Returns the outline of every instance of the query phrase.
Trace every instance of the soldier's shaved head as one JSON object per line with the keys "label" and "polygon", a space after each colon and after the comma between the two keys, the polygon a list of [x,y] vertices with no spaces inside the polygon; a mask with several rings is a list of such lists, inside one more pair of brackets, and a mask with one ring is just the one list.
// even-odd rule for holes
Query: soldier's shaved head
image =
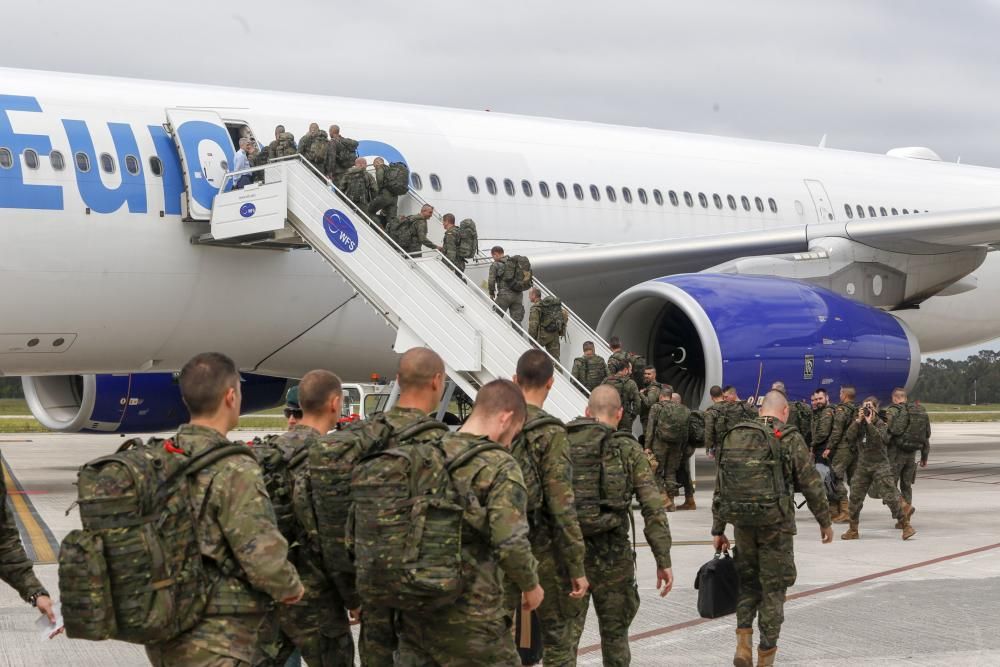
{"label": "soldier's shaved head", "polygon": [[286,131],[284,126],[279,124],[275,128],[275,135],[276,139],[280,137],[280,135]]}
{"label": "soldier's shaved head", "polygon": [[672,385],[666,384],[662,386],[661,393],[669,395],[673,393],[674,389]]}
{"label": "soldier's shaved head", "polygon": [[498,245],[491,247],[491,255],[496,256],[504,256],[504,248]]}
{"label": "soldier's shaved head", "polygon": [[616,350],[622,347],[620,339],[618,336],[611,336],[608,341],[609,346],[612,350]]}
{"label": "soldier's shaved head", "polygon": [[335,374],[327,370],[318,369],[306,373],[302,378],[298,387],[298,394],[299,404],[305,414],[315,414],[324,412],[329,404],[331,396],[342,396],[342,384],[340,378]]}
{"label": "soldier's shaved head", "polygon": [[401,356],[397,378],[401,391],[425,387],[431,383],[435,375],[444,375],[445,371],[444,363],[440,356],[428,348],[418,347],[409,350]]}
{"label": "soldier's shaved head", "polygon": [[375,157],[372,163],[376,166],[384,166],[385,164],[385,160],[381,157]]}
{"label": "soldier's shaved head", "polygon": [[582,346],[583,352],[595,352],[595,344],[591,341],[585,341]]}
{"label": "soldier's shaved head", "polygon": [[787,420],[788,408],[788,402],[784,395],[780,392],[775,390],[771,390],[765,396],[762,403],[759,414],[763,416],[775,417],[783,421]]}
{"label": "soldier's shaved head", "polygon": [[678,393],[672,393],[671,396],[671,401],[674,403],[678,404],[682,404],[683,402],[682,396]]}
{"label": "soldier's shaved head", "polygon": [[309,130],[311,132],[320,130],[319,129],[319,124],[314,122],[309,124]]}
{"label": "soldier's shaved head", "polygon": [[523,425],[527,413],[525,400],[521,389],[511,381],[499,379],[490,382],[483,386],[477,394],[472,414],[479,419],[491,419],[503,413],[512,413],[512,420]]}
{"label": "soldier's shaved head", "polygon": [[529,299],[533,301],[541,298],[541,290],[536,287],[532,287],[529,291]]}
{"label": "soldier's shaved head", "polygon": [[329,132],[330,136],[339,135],[340,131],[340,129],[339,125],[334,124],[329,126]]}
{"label": "soldier's shaved head", "polygon": [[619,412],[622,408],[621,401],[618,391],[613,387],[609,385],[600,385],[592,391],[588,401],[587,410],[588,414],[593,418],[604,423],[614,422],[613,425],[616,426],[619,418]]}
{"label": "soldier's shaved head", "polygon": [[215,413],[219,408],[229,389],[233,389],[239,394],[239,374],[234,361],[224,354],[210,352],[197,355],[187,362],[182,369],[178,378],[182,399],[193,418],[209,416]]}
{"label": "soldier's shaved head", "polygon": [[904,402],[907,398],[907,392],[905,388],[897,387],[892,390],[892,399],[902,399]]}
{"label": "soldier's shaved head", "polygon": [[448,222],[452,224],[456,223],[455,222],[455,218],[454,214],[450,213],[445,213],[442,217],[443,222]]}
{"label": "soldier's shaved head", "polygon": [[786,386],[784,382],[779,380],[772,383],[771,389],[781,392],[787,396]]}
{"label": "soldier's shaved head", "polygon": [[841,385],[840,392],[841,400],[846,401],[854,401],[856,397],[856,388],[852,385]]}
{"label": "soldier's shaved head", "polygon": [[721,399],[723,395],[723,391],[721,387],[717,385],[713,385],[709,391],[710,398],[715,399]]}
{"label": "soldier's shaved head", "polygon": [[548,355],[541,350],[533,349],[522,354],[517,363],[515,381],[518,386],[526,390],[538,389],[543,387],[554,377],[554,366]]}
{"label": "soldier's shaved head", "polygon": [[367,167],[367,161],[364,157],[360,157],[355,160],[355,166],[364,168]]}

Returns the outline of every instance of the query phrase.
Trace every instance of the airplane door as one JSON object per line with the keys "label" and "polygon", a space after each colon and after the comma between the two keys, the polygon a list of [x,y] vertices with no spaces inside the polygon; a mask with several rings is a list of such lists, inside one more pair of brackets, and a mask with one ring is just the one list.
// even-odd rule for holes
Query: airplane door
{"label": "airplane door", "polygon": [[234,151],[231,138],[223,121],[217,113],[205,110],[172,108],[166,110],[168,129],[177,147],[180,160],[185,191],[187,218],[194,220],[210,220],[214,198],[224,181],[225,174],[233,163]]}
{"label": "airplane door", "polygon": [[820,223],[830,222],[835,220],[834,210],[831,202],[822,183],[817,180],[806,179],[805,182],[814,204],[817,216],[817,221]]}

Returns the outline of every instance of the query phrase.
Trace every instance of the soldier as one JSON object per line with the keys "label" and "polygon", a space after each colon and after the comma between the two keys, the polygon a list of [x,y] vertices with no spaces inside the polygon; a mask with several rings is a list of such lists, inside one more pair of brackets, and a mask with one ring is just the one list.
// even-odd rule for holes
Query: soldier
{"label": "soldier", "polygon": [[327,156],[329,145],[329,140],[326,132],[320,129],[317,123],[311,123],[308,134],[301,139],[299,147],[299,153],[312,163],[321,173],[325,173]]}
{"label": "soldier", "polygon": [[419,214],[399,218],[389,223],[386,230],[389,236],[406,252],[412,255],[419,254],[423,246],[433,249],[438,249],[427,237],[427,220],[432,217],[434,210],[432,206],[424,203]]}
{"label": "soldier", "polygon": [[734,387],[728,385],[722,389],[722,399],[717,405],[718,411],[712,421],[712,441],[717,445],[721,443],[727,433],[738,424],[745,421],[752,421],[756,419],[757,415],[756,411],[746,402],[741,401]]}
{"label": "soldier", "polygon": [[[545,664],[549,666],[575,665],[575,655],[567,638],[569,618],[566,598],[581,599],[588,588],[584,560],[584,541],[576,516],[572,465],[565,427],[558,419],[546,413],[542,407],[553,385],[555,370],[550,359],[539,350],[529,350],[519,358],[514,382],[524,394],[527,405],[527,415],[524,427],[513,442],[511,453],[520,466],[526,486],[529,535],[533,553],[538,563],[538,581],[547,594],[536,612],[540,621]],[[506,605],[512,612],[520,600],[520,590],[508,584],[506,592]]]}
{"label": "soldier", "polygon": [[893,404],[887,410],[887,423],[893,446],[893,456],[890,460],[894,469],[894,477],[901,493],[906,502],[912,504],[912,486],[915,480],[917,463],[915,459],[915,452],[920,451],[919,467],[926,467],[929,456],[931,428],[926,411],[919,403],[908,402],[906,390],[898,387],[893,390],[892,397]]}
{"label": "soldier", "polygon": [[[199,532],[202,557],[207,566],[217,571],[218,581],[210,593],[205,616],[195,627],[174,639],[145,647],[153,667],[171,667],[175,665],[238,665],[251,662],[258,632],[271,599],[292,606],[303,598],[304,587],[288,558],[287,542],[278,529],[259,466],[247,457],[232,456],[207,466],[194,475],[192,481],[192,504],[200,509]],[[239,374],[232,360],[220,354],[206,352],[191,359],[180,372],[179,383],[182,398],[191,416],[191,423],[181,426],[173,441],[173,446],[192,456],[216,446],[230,444],[225,435],[238,424],[241,401]]]}
{"label": "soldier", "polygon": [[344,195],[348,197],[361,211],[367,211],[367,207],[373,196],[374,184],[374,178],[367,171],[367,161],[363,158],[358,158],[353,166],[342,175],[340,187]]}
{"label": "soldier", "polygon": [[528,334],[537,341],[540,346],[546,349],[553,358],[558,361],[561,353],[560,337],[565,335],[568,318],[568,313],[562,304],[561,300],[552,295],[542,298],[540,288],[532,287],[529,291],[528,297],[531,304],[529,316]]}
{"label": "soldier", "polygon": [[874,497],[882,499],[902,527],[902,539],[907,540],[916,532],[909,523],[913,508],[899,493],[894,484],[893,470],[887,457],[886,444],[890,438],[886,422],[879,418],[877,398],[870,396],[863,403],[855,418],[848,427],[846,436],[850,441],[858,443],[858,456],[857,467],[852,477],[849,505],[850,528],[840,536],[843,540],[859,539],[859,519],[865,498],[871,488]]}
{"label": "soldier", "polygon": [[[760,637],[757,666],[773,666],[782,621],[786,589],[796,581],[792,535],[796,534],[794,491],[802,493],[820,526],[822,544],[831,543],[833,535],[826,493],[803,440],[793,427],[785,428],[788,406],[784,396],[772,390],[764,398],[759,417],[753,422],[741,423],[726,436],[717,454],[719,464],[713,502],[713,523],[711,532],[716,552],[730,549],[730,544],[724,533],[727,522],[734,524],[734,536],[739,547],[735,555],[739,584],[737,611],[737,647],[733,662],[735,667],[753,667],[752,643],[754,618],[759,612]],[[781,453],[781,466],[759,465],[771,461],[773,441],[776,437]],[[768,475],[759,474],[762,469],[774,472]],[[721,474],[724,465],[726,476]]]}
{"label": "soldier", "polygon": [[829,466],[829,461],[825,458],[824,453],[829,447],[829,440],[832,433],[834,414],[833,408],[829,406],[829,399],[827,391],[821,387],[814,392],[811,398],[813,413],[811,420],[811,426],[812,436],[811,443],[814,459],[817,463],[822,462]]}
{"label": "soldier", "polygon": [[602,384],[611,386],[618,392],[624,412],[619,423],[619,430],[632,434],[634,422],[639,413],[640,399],[638,388],[631,376],[631,368],[627,361],[612,357],[608,364],[610,374]]}
{"label": "soldier", "polygon": [[[647,433],[647,448],[653,452],[658,462],[657,473],[658,480],[666,497],[666,511],[671,512],[676,509],[674,499],[677,495],[678,486],[677,481],[678,471],[689,437],[688,429],[691,411],[681,403],[666,400],[659,403],[651,410],[645,432]],[[674,392],[670,384],[663,387],[663,392],[668,398]]]}
{"label": "soldier", "polygon": [[608,374],[608,370],[606,362],[595,354],[595,344],[591,341],[583,342],[583,356],[575,358],[571,374],[589,391],[603,383]]}
{"label": "soldier", "polygon": [[721,387],[717,385],[713,385],[709,391],[709,396],[712,403],[704,410],[704,446],[706,454],[713,459],[719,444],[715,439],[715,423],[721,415],[721,407],[720,405],[723,401],[723,391]]}
{"label": "soldier", "polygon": [[[665,400],[670,398],[669,393],[663,398],[663,385],[655,379],[657,375],[655,367],[646,365],[643,369],[643,383],[639,388],[641,401],[640,406],[640,419],[641,425],[645,428],[649,421],[650,409],[661,400]],[[639,441],[643,444],[648,440],[647,433],[645,430]]]}
{"label": "soldier", "polygon": [[628,355],[623,348],[619,336],[611,336],[608,341],[608,345],[612,352],[608,359],[609,365],[612,359],[619,359],[623,361],[628,361]]}
{"label": "soldier", "polygon": [[[368,213],[384,228],[390,220],[396,219],[398,214],[398,196],[392,193],[385,182],[386,165],[384,159],[377,156],[374,160],[375,182],[374,197],[368,206]],[[457,239],[456,241],[456,252],[457,250]]]}
{"label": "soldier", "polygon": [[464,272],[466,265],[466,260],[459,255],[460,231],[455,222],[455,216],[451,213],[446,213],[442,218],[442,223],[444,230],[444,235],[442,245],[437,248],[460,272]]}
{"label": "soldier", "polygon": [[[509,452],[494,450],[482,451],[450,471],[453,483],[470,502],[465,514],[465,524],[468,528],[462,539],[462,561],[470,565],[466,570],[461,594],[456,602],[437,611],[431,620],[422,612],[401,612],[398,665],[483,665],[513,667],[520,665],[509,624],[509,611],[504,604],[504,580],[522,591],[522,609],[529,613],[543,602],[544,592],[537,575],[537,564],[532,553],[526,516],[526,492],[521,470]],[[454,455],[481,444],[499,443],[508,448],[525,423],[526,403],[520,389],[510,381],[496,380],[480,388],[471,415],[457,433],[443,436],[440,447]]]}
{"label": "soldier", "polygon": [[283,410],[283,414],[287,421],[287,427],[289,431],[303,418],[303,412],[298,401],[298,384],[288,390],[286,394],[286,404]]}
{"label": "soldier", "polygon": [[846,437],[846,432],[857,411],[855,404],[856,390],[852,385],[842,385],[840,391],[840,402],[835,409],[832,429],[827,448],[823,453],[823,457],[831,462],[831,469],[836,478],[835,487],[838,504],[837,512],[833,518],[834,523],[849,523],[849,510],[847,485],[853,475],[856,463],[856,444]]}
{"label": "soldier", "polygon": [[775,381],[770,389],[778,391],[789,401],[789,425],[795,426],[806,443],[807,447],[811,449],[811,421],[812,409],[810,404],[804,401],[793,401],[789,400],[784,381]]}
{"label": "soldier", "polygon": [[[645,537],[655,559],[657,588],[662,598],[669,593],[673,584],[670,553],[671,539],[668,521],[663,509],[662,499],[648,461],[634,437],[618,428],[623,411],[618,394],[609,386],[603,385],[592,391],[584,417],[567,424],[573,461],[578,515],[585,536],[587,577],[591,584],[591,591],[573,606],[579,607],[570,630],[574,654],[583,631],[591,596],[594,602],[600,630],[603,665],[607,667],[629,666],[631,658],[628,637],[629,626],[640,608],[635,575],[635,553],[629,538],[629,529],[632,499],[637,497],[642,509]],[[612,497],[605,490],[610,487],[616,489],[621,501],[601,502],[600,496]],[[602,458],[600,450],[614,452]]]}
{"label": "soldier", "polygon": [[491,251],[492,261],[489,271],[488,287],[491,299],[493,299],[503,312],[509,311],[511,319],[520,325],[524,317],[523,294],[519,291],[515,291],[504,277],[506,265],[510,260],[501,246],[492,246]]}
{"label": "soldier", "polygon": [[[685,496],[685,502],[675,508],[679,511],[692,511],[698,509],[694,498],[695,490],[691,460],[695,452],[704,443],[704,416],[702,412],[691,410],[688,425],[688,439],[677,472],[677,482],[678,488],[683,488]],[[682,404],[682,397],[675,392],[671,397],[672,402]]]}

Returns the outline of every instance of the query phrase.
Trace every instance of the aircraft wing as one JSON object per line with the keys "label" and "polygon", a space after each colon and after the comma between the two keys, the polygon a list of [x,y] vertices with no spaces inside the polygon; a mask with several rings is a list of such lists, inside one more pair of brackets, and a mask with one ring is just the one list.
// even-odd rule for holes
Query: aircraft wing
{"label": "aircraft wing", "polygon": [[[581,247],[572,250],[538,254],[531,257],[532,266],[547,286],[565,298],[581,305],[580,314],[589,319],[599,316],[598,307],[589,304],[607,303],[624,290],[643,281],[674,274],[700,271],[740,258],[807,252],[812,241],[831,237],[848,239],[880,250],[917,255],[936,255],[965,251],[971,247],[1000,244],[1000,207],[925,214],[874,218],[717,235]],[[579,280],[583,275],[594,280]]]}

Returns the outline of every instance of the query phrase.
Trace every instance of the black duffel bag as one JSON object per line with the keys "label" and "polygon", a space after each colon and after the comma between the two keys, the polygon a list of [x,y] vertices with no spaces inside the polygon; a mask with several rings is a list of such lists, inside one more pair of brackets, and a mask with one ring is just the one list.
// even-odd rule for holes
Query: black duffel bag
{"label": "black duffel bag", "polygon": [[526,612],[518,605],[515,616],[515,642],[522,666],[538,665],[542,660],[543,647],[539,617],[535,612]]}
{"label": "black duffel bag", "polygon": [[738,578],[734,560],[728,552],[718,553],[698,570],[694,586],[698,593],[698,600],[697,604],[699,615],[704,618],[717,618],[735,612],[738,598]]}

